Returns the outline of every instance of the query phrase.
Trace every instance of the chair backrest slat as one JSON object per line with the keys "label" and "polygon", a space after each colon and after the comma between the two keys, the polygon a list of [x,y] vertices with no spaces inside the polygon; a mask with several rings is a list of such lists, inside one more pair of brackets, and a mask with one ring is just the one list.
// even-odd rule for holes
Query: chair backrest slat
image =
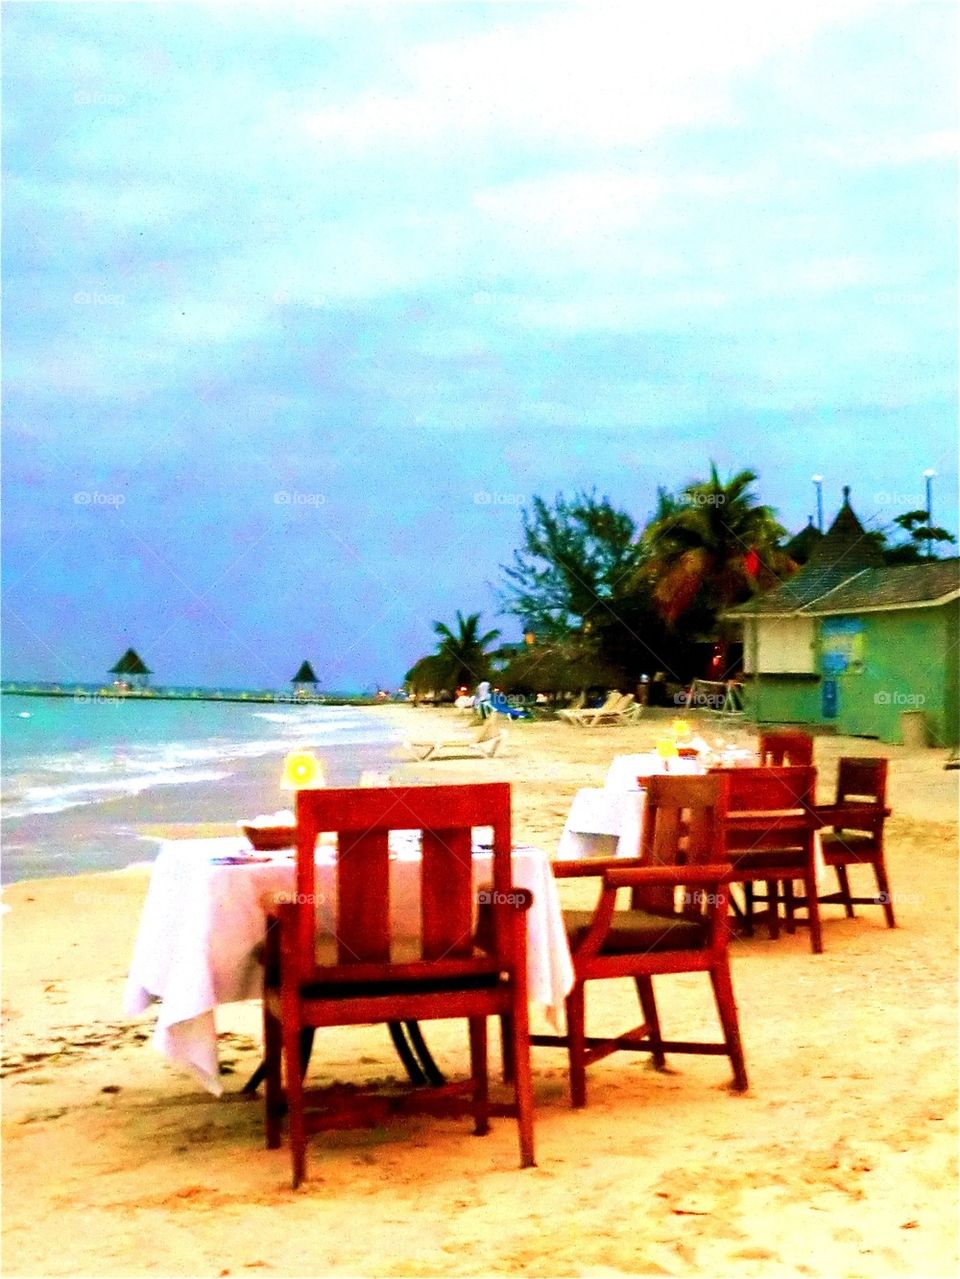
{"label": "chair backrest slat", "polygon": [[[705,776],[683,775],[654,775],[645,780],[646,791],[641,838],[640,857],[644,865],[657,866],[714,864],[725,861],[723,824],[726,812],[728,784],[724,775],[711,774]],[[674,891],[672,887],[646,886],[633,889],[631,904],[633,908],[664,912],[674,908]]]}
{"label": "chair backrest slat", "polygon": [[837,791],[837,802],[860,801],[875,803],[880,808],[885,807],[888,761],[883,758],[869,758],[841,757],[839,761]]}
{"label": "chair backrest slat", "polygon": [[787,766],[808,766],[813,764],[813,739],[811,735],[803,732],[788,732],[760,732],[758,751],[761,765],[778,767]]}
{"label": "chair backrest slat", "polygon": [[337,850],[337,913],[336,936],[339,963],[390,961],[389,880],[388,833],[382,829],[362,832],[340,832]]}
{"label": "chair backrest slat", "polygon": [[813,837],[816,820],[813,813],[815,796],[816,770],[813,766],[796,767],[767,767],[721,770],[729,779],[729,802],[726,844],[728,851],[753,852],[800,847]]}
{"label": "chair backrest slat", "polygon": [[421,882],[422,952],[425,959],[456,957],[470,953],[472,948],[473,901],[473,873],[470,829],[427,830],[423,835],[423,861]]}
{"label": "chair backrest slat", "polygon": [[722,771],[730,778],[729,809],[731,815],[740,812],[808,812],[812,809],[816,769],[811,766],[785,766],[781,767],[737,768]]}
{"label": "chair backrest slat", "polygon": [[419,950],[423,960],[470,958],[474,949],[473,925],[474,911],[472,835],[476,827],[493,828],[492,881],[496,891],[492,902],[494,954],[505,967],[510,964],[510,898],[512,890],[510,786],[505,783],[462,785],[305,790],[297,793],[297,889],[299,962],[304,973],[315,967],[316,911],[315,882],[315,848],[320,833],[334,833],[336,841],[337,912],[334,926],[339,965],[382,963],[388,967],[391,958],[389,836],[392,831],[420,831],[423,856],[419,859],[421,936]]}

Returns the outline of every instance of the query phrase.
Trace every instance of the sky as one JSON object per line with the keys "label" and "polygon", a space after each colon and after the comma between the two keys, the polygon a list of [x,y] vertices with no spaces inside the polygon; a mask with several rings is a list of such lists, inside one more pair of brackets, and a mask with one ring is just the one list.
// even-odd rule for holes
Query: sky
{"label": "sky", "polygon": [[4,6],[4,677],[58,680],[97,678],[132,644],[163,682],[279,688],[307,656],[327,689],[390,687],[435,643],[431,622],[474,610],[516,640],[517,620],[498,615],[501,568],[521,541],[521,510],[532,498],[592,489],[645,522],[658,489],[749,466],[759,474],[758,494],[793,532],[816,510],[813,474],[821,474],[828,523],[847,483],[862,522],[876,528],[924,502],[924,470],[933,468],[934,521],[957,532],[957,10],[953,3],[840,0],[823,3],[440,3],[270,5],[9,3]]}

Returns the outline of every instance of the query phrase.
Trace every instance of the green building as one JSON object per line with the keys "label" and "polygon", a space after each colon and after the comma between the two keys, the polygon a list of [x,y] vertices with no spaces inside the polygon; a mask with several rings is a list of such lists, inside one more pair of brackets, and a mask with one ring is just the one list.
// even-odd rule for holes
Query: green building
{"label": "green building", "polygon": [[929,744],[956,747],[960,738],[960,700],[958,696],[960,621],[960,559],[930,559],[913,565],[887,566],[878,547],[866,534],[849,504],[849,489],[844,490],[844,504],[829,531],[814,545],[805,567],[777,588],[727,612],[726,619],[742,624],[747,716],[759,722],[832,726],[839,733],[897,743],[922,733]]}

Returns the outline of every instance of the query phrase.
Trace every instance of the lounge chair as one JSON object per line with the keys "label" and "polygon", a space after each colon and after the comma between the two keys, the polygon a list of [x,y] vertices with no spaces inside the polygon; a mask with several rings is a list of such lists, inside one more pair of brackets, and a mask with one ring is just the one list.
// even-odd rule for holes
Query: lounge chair
{"label": "lounge chair", "polygon": [[611,726],[635,722],[642,712],[642,707],[637,706],[633,694],[616,694],[608,698],[604,706],[588,710],[586,709],[573,713],[568,717],[568,721],[580,727]]}
{"label": "lounge chair", "polygon": [[622,700],[622,694],[617,690],[612,690],[608,695],[604,703],[599,707],[581,707],[558,711],[558,716],[571,723],[581,726],[599,715],[611,712]]}
{"label": "lounge chair", "polygon": [[497,753],[505,737],[497,714],[494,710],[483,722],[478,732],[470,737],[461,736],[435,740],[406,741],[403,747],[418,761],[457,757],[470,757],[491,758]]}
{"label": "lounge chair", "polygon": [[567,707],[557,710],[556,713],[557,718],[568,720],[577,712],[585,707],[586,701],[586,695],[582,693]]}

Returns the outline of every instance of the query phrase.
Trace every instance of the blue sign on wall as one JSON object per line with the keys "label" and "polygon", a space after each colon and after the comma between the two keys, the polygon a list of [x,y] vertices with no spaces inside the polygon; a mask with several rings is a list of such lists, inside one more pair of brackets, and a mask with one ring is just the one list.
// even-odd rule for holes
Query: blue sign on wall
{"label": "blue sign on wall", "polygon": [[821,713],[824,719],[837,718],[838,700],[838,688],[836,679],[828,678],[822,681],[821,693],[822,697]]}
{"label": "blue sign on wall", "polygon": [[859,618],[823,618],[820,629],[822,672],[827,675],[854,674],[862,673],[864,668],[864,626]]}

